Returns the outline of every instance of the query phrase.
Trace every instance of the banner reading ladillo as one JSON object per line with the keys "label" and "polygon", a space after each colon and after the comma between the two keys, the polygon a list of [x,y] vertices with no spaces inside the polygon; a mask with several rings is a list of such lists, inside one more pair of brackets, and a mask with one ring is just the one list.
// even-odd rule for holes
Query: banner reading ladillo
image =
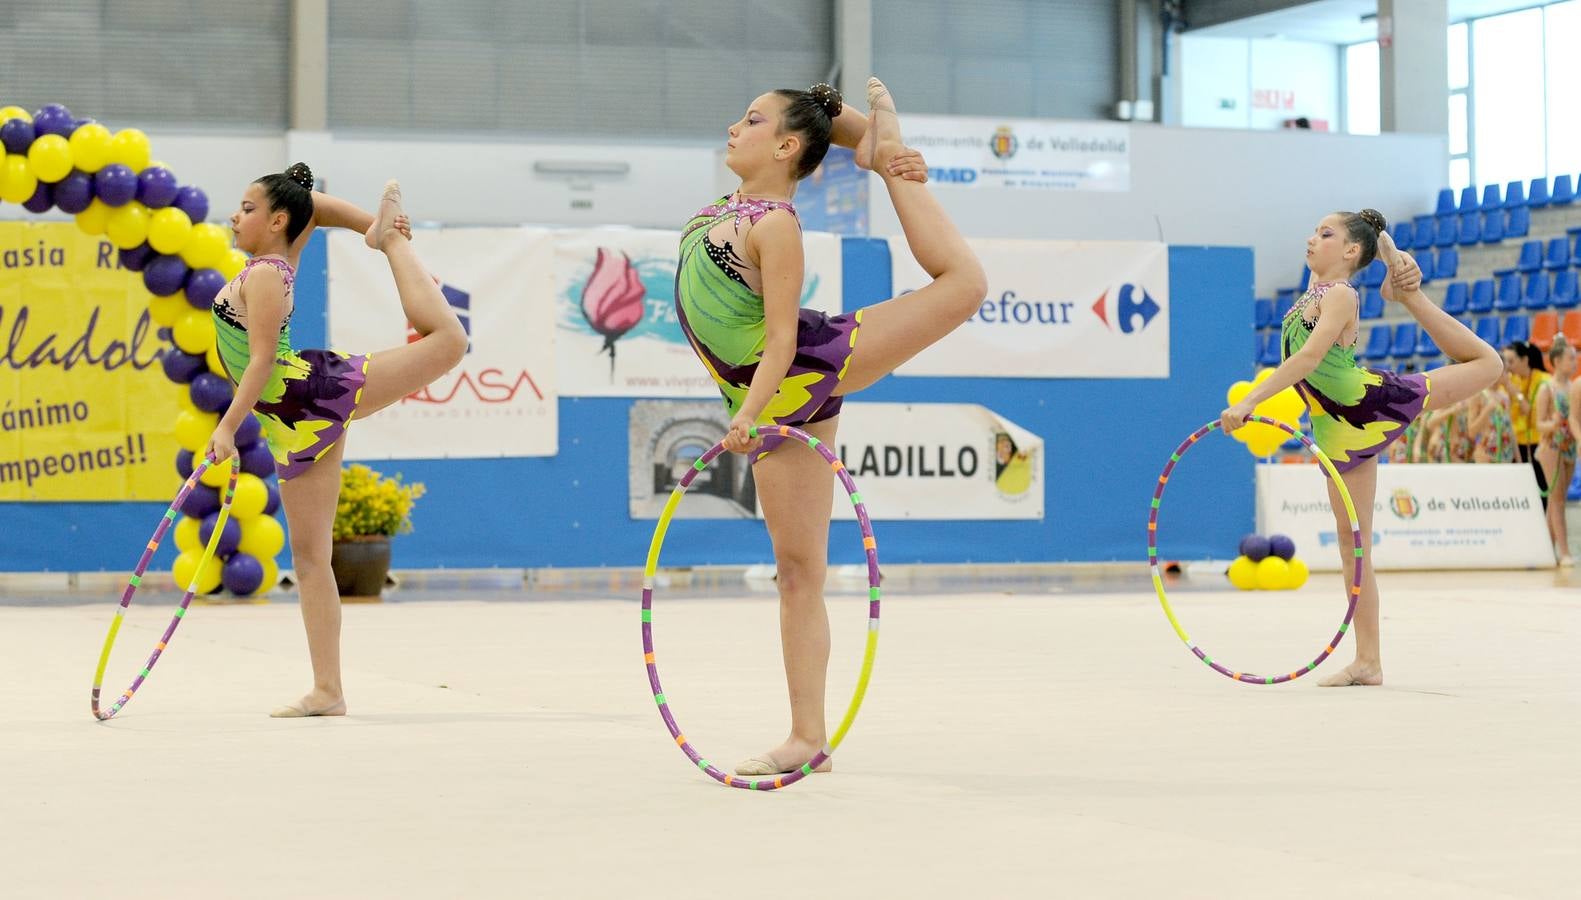
{"label": "banner reading ladillo", "polygon": [[171,460],[177,448],[170,429],[178,410],[175,391],[158,364],[166,347],[147,313],[150,296],[137,275],[119,266],[117,250],[103,239],[86,235],[71,223],[0,223],[0,501],[77,501],[168,500],[179,482]]}

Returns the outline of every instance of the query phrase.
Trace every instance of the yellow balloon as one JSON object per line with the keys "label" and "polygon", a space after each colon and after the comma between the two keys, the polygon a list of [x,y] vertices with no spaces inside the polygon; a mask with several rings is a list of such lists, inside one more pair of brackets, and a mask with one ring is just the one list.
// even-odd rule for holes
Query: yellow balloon
{"label": "yellow balloon", "polygon": [[1262,590],[1284,590],[1288,584],[1290,572],[1288,563],[1279,557],[1269,556],[1256,563],[1255,579],[1257,587]]}
{"label": "yellow balloon", "polygon": [[1257,586],[1257,564],[1245,556],[1239,556],[1230,566],[1227,574],[1231,583],[1239,590],[1254,590]]}
{"label": "yellow balloon", "polygon": [[164,327],[173,327],[177,320],[188,311],[194,309],[185,301],[182,291],[166,296],[153,296],[149,303],[150,318],[158,325]]}
{"label": "yellow balloon", "polygon": [[132,249],[142,244],[146,240],[150,216],[149,211],[141,203],[134,201],[110,211],[107,217],[106,233],[112,244],[121,249]]}
{"label": "yellow balloon", "polygon": [[112,137],[111,132],[100,123],[87,123],[76,129],[68,140],[74,167],[82,171],[90,173],[97,172],[110,162],[110,153]]}
{"label": "yellow balloon", "polygon": [[209,371],[222,377],[229,378],[228,374],[224,368],[219,355],[216,341],[209,348],[205,355]]}
{"label": "yellow balloon", "polygon": [[1252,382],[1242,381],[1237,381],[1231,386],[1227,392],[1227,404],[1232,406],[1240,402],[1249,394],[1253,387]]}
{"label": "yellow balloon", "polygon": [[263,571],[263,577],[258,588],[253,592],[253,596],[270,592],[279,585],[279,567],[275,560],[268,557],[260,560]]}
{"label": "yellow balloon", "polygon": [[[230,464],[228,460],[222,460],[220,463],[210,466],[199,479],[202,484],[217,489],[221,489],[228,483],[230,474]],[[204,448],[206,449],[207,441],[207,436],[204,440]],[[234,503],[232,516],[234,519]]]}
{"label": "yellow balloon", "polygon": [[138,129],[128,128],[116,133],[110,141],[107,162],[125,164],[135,173],[147,168],[150,160],[150,145],[147,136]]}
{"label": "yellow balloon", "polygon": [[179,253],[189,240],[193,227],[190,219],[184,211],[174,207],[166,207],[155,212],[150,220],[148,239],[151,247],[158,252],[166,255]]}
{"label": "yellow balloon", "polygon": [[0,164],[0,200],[20,204],[32,197],[38,186],[38,179],[31,168],[27,157],[15,154],[4,156]]}
{"label": "yellow balloon", "polygon": [[182,516],[174,530],[174,538],[177,548],[183,552],[201,553],[202,545],[200,538],[200,524],[199,520],[190,516]]}
{"label": "yellow balloon", "polygon": [[1309,578],[1309,570],[1307,564],[1298,558],[1292,558],[1288,563],[1289,570],[1286,583],[1286,589],[1297,589],[1303,586]]}
{"label": "yellow balloon", "polygon": [[230,233],[228,229],[212,223],[201,223],[193,226],[191,236],[179,253],[183,260],[193,269],[214,268],[224,259],[230,248]]}
{"label": "yellow balloon", "polygon": [[199,411],[183,411],[177,415],[173,429],[174,435],[179,446],[196,454],[202,453],[206,448],[220,417],[216,414]]}
{"label": "yellow balloon", "polygon": [[270,560],[282,550],[285,544],[285,531],[274,516],[259,515],[242,523],[242,536],[238,548],[241,552],[247,553],[261,560]]}
{"label": "yellow balloon", "polygon": [[210,311],[193,309],[189,306],[188,310],[179,316],[172,328],[175,343],[185,352],[196,355],[206,354],[215,344],[216,334]]}
{"label": "yellow balloon", "polygon": [[72,158],[68,140],[60,135],[51,134],[38,137],[28,150],[27,158],[33,173],[39,180],[48,183],[55,183],[66,177],[72,170]]}
{"label": "yellow balloon", "polygon": [[31,123],[33,119],[32,115],[26,110],[17,106],[12,105],[0,108],[0,124],[13,119],[19,119]]}
{"label": "yellow balloon", "polygon": [[1273,374],[1275,368],[1265,368],[1260,370],[1254,375],[1253,386],[1260,384]]}
{"label": "yellow balloon", "polygon": [[84,232],[90,235],[103,235],[106,230],[110,208],[98,199],[94,199],[88,208],[76,215],[75,220],[79,228]]}
{"label": "yellow balloon", "polygon": [[231,515],[241,521],[245,521],[257,516],[261,515],[268,501],[268,492],[263,480],[250,473],[244,473],[239,477]]}
{"label": "yellow balloon", "polygon": [[[178,556],[172,567],[172,573],[175,579],[177,588],[183,591],[191,589],[202,595],[207,593],[220,585],[223,574],[223,563],[217,557],[211,557],[204,566],[201,572],[198,571],[198,563],[202,554],[202,550],[184,552]],[[198,576],[194,584],[194,573]]]}
{"label": "yellow balloon", "polygon": [[245,267],[248,259],[247,254],[238,249],[232,248],[218,266],[218,269],[228,281],[235,278]]}

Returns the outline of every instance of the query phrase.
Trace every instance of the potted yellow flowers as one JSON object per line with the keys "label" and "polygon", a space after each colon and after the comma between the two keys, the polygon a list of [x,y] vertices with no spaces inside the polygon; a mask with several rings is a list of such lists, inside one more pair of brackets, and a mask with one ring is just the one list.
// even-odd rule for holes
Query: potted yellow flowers
{"label": "potted yellow flowers", "polygon": [[390,565],[390,537],[412,531],[410,515],[416,500],[425,493],[422,483],[403,484],[399,475],[389,479],[363,464],[351,464],[344,468],[333,530],[333,549],[331,563],[339,591],[344,599],[375,598],[381,596]]}

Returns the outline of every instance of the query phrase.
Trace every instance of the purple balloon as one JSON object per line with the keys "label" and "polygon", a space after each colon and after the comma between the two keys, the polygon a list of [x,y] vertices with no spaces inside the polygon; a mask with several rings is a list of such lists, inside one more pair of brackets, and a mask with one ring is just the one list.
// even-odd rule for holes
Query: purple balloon
{"label": "purple balloon", "polygon": [[254,415],[249,414],[238,428],[235,437],[235,443],[238,448],[247,448],[260,441],[262,434],[261,424]]}
{"label": "purple balloon", "polygon": [[225,286],[226,280],[219,271],[208,268],[192,270],[185,284],[186,300],[197,309],[206,309],[210,308],[217,293]]}
{"label": "purple balloon", "polygon": [[173,328],[166,326],[168,327],[161,327],[156,333],[157,337],[162,341],[168,343],[173,343]]}
{"label": "purple balloon", "polygon": [[159,255],[148,262],[143,271],[143,280],[148,290],[157,296],[170,296],[181,290],[190,270],[178,255]]}
{"label": "purple balloon", "polygon": [[[216,555],[222,558],[235,552],[241,538],[241,528],[238,522],[233,518],[228,517],[216,548]],[[219,516],[219,512],[214,512],[205,516],[200,524],[199,538],[201,543],[206,547],[215,529]]]}
{"label": "purple balloon", "polygon": [[209,210],[209,202],[205,193],[199,188],[192,186],[187,186],[179,188],[173,202],[174,206],[186,212],[192,222],[197,223],[206,221]]}
{"label": "purple balloon", "polygon": [[75,170],[54,186],[54,202],[62,212],[74,215],[87,209],[94,198],[94,185],[92,175]]}
{"label": "purple balloon", "polygon": [[265,478],[274,473],[275,469],[273,456],[267,444],[260,441],[240,451],[241,467],[243,471],[254,475],[260,478]]}
{"label": "purple balloon", "polygon": [[53,187],[46,183],[40,182],[32,196],[22,205],[33,213],[44,213],[53,207]]}
{"label": "purple balloon", "polygon": [[193,403],[198,409],[208,412],[221,412],[228,407],[234,394],[232,387],[227,380],[211,372],[201,372],[194,377],[191,383],[190,394]]}
{"label": "purple balloon", "polygon": [[1269,541],[1266,537],[1254,534],[1247,534],[1241,541],[1239,547],[1240,554],[1256,562],[1260,561],[1268,556],[1270,551]]}
{"label": "purple balloon", "polygon": [[222,582],[225,588],[234,594],[241,596],[249,595],[256,591],[262,584],[264,573],[261,563],[251,555],[243,553],[237,553],[225,563],[222,576]]}
{"label": "purple balloon", "polygon": [[157,254],[146,242],[134,248],[119,250],[119,262],[122,267],[134,272],[142,272],[149,261]]}
{"label": "purple balloon", "polygon": [[176,347],[166,347],[162,361],[162,367],[166,375],[174,382],[181,384],[188,384],[200,373],[206,370],[207,365],[206,358],[201,355],[188,354]]}
{"label": "purple balloon", "polygon": [[200,519],[218,511],[221,505],[221,500],[218,490],[199,483],[191,491],[181,507],[183,512],[192,517]]}
{"label": "purple balloon", "polygon": [[20,119],[10,119],[0,126],[0,142],[8,154],[21,155],[25,154],[36,138],[36,133],[33,123]]}
{"label": "purple balloon", "polygon": [[176,466],[178,473],[183,480],[191,476],[194,466],[194,460],[195,454],[189,450],[183,449],[177,452],[176,461]]}
{"label": "purple balloon", "polygon": [[55,134],[69,138],[75,126],[75,119],[67,108],[58,104],[45,105],[33,115],[33,125],[36,135],[41,136],[49,134]]}
{"label": "purple balloon", "polygon": [[262,514],[273,516],[277,512],[280,506],[280,495],[278,485],[274,480],[266,481],[266,489],[268,493],[268,500]]}
{"label": "purple balloon", "polygon": [[117,207],[125,205],[136,196],[138,185],[137,175],[127,166],[117,163],[108,164],[94,176],[95,195],[108,206]]}
{"label": "purple balloon", "polygon": [[1289,561],[1294,557],[1296,548],[1293,539],[1283,534],[1276,534],[1269,537],[1270,555]]}
{"label": "purple balloon", "polygon": [[145,169],[137,175],[137,199],[150,209],[165,208],[175,201],[179,188],[176,178],[168,169],[156,166]]}

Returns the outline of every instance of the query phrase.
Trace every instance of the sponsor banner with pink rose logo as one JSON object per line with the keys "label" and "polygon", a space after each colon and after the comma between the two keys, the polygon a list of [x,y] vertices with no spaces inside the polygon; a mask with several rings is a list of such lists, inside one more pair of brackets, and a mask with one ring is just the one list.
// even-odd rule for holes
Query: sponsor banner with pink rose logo
{"label": "sponsor banner with pink rose logo", "polygon": [[[552,286],[555,314],[555,348],[561,393],[568,396],[718,398],[717,388],[687,342],[675,315],[674,290],[680,234],[674,231],[612,228],[556,231]],[[802,305],[832,313],[840,311],[842,267],[840,237],[830,234],[804,234],[805,270]]]}
{"label": "sponsor banner with pink rose logo", "polygon": [[[553,234],[548,229],[449,228],[417,232],[414,246],[470,337],[467,353],[459,365],[424,388],[348,429],[346,459],[397,459],[553,456],[558,451],[558,418],[552,305],[547,301],[552,290]],[[361,235],[337,231],[329,235],[329,334],[334,350],[372,353],[377,367],[379,351],[402,346],[420,338],[405,318],[385,256],[367,248]]]}
{"label": "sponsor banner with pink rose logo", "polygon": [[[899,375],[1038,378],[1169,378],[1169,277],[1167,245],[1149,242],[1078,242],[1015,240],[969,240],[987,275],[988,291],[976,313],[957,329],[896,370]],[[927,285],[930,280],[911,255],[903,237],[889,239],[894,291],[899,296]]]}

